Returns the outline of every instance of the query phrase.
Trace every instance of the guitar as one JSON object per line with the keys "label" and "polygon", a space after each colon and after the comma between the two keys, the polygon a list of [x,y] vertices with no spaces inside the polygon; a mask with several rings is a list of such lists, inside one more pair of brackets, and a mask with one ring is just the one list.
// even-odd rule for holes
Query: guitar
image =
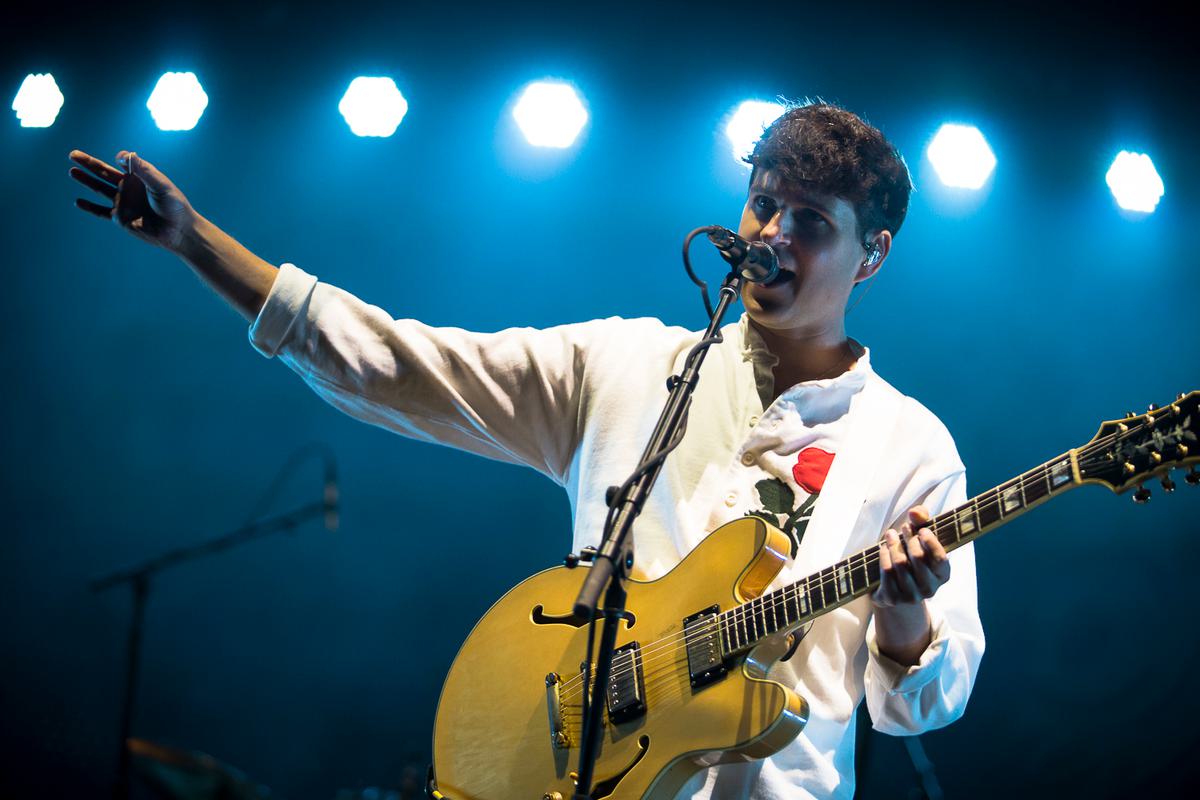
{"label": "guitar", "polygon": [[[715,764],[767,757],[785,747],[807,723],[807,701],[788,688],[767,678],[768,669],[788,650],[788,639],[818,617],[876,589],[880,574],[877,547],[865,549],[786,587],[765,592],[788,558],[789,538],[760,518],[749,517],[726,524],[709,535],[668,574],[654,581],[628,580],[627,615],[622,621],[605,700],[606,706],[591,798],[669,800],[695,772]],[[572,605],[582,582],[582,571],[559,567],[538,573],[506,593],[476,625],[454,660],[441,693],[434,726],[432,796],[459,800],[562,800],[573,795],[581,732],[587,621],[572,614]],[[1188,466],[1187,484],[1200,484],[1194,464],[1200,460],[1200,390],[1163,407],[1102,424],[1094,439],[935,517],[929,525],[948,552],[1073,487],[1093,482],[1120,494],[1135,487],[1133,499],[1142,504],[1151,496],[1142,483],[1157,475],[1167,493],[1175,489],[1169,470]]]}

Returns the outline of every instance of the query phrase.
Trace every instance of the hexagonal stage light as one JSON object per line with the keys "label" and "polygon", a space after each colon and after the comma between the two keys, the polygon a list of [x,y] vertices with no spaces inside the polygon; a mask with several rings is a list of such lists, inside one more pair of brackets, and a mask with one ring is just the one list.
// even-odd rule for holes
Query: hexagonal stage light
{"label": "hexagonal stage light", "polygon": [[572,85],[560,81],[537,81],[526,86],[512,111],[513,117],[529,144],[539,147],[564,149],[573,145],[589,118],[588,113],[580,97]]}
{"label": "hexagonal stage light", "polygon": [[993,153],[979,129],[973,126],[954,124],[943,124],[928,147],[927,154],[943,184],[952,187],[976,190],[981,188],[993,172],[997,162]]}
{"label": "hexagonal stage light", "polygon": [[1106,182],[1119,206],[1126,210],[1152,214],[1165,192],[1164,184],[1148,155],[1126,151],[1120,151],[1106,174]]}
{"label": "hexagonal stage light", "polygon": [[353,133],[361,137],[389,137],[393,135],[408,111],[408,103],[391,77],[370,77],[360,76],[353,79],[338,105],[338,109]]}
{"label": "hexagonal stage light", "polygon": [[732,155],[735,160],[749,168],[744,159],[752,150],[766,128],[784,112],[785,107],[782,103],[754,100],[748,100],[741,103],[733,113],[728,122],[725,129],[726,136],[730,143]]}
{"label": "hexagonal stage light", "polygon": [[27,74],[11,104],[22,127],[51,127],[64,103],[64,97],[51,74]]}
{"label": "hexagonal stage light", "polygon": [[146,104],[158,128],[165,131],[181,131],[190,130],[195,127],[207,106],[209,100],[195,74],[191,72],[167,72],[160,77]]}

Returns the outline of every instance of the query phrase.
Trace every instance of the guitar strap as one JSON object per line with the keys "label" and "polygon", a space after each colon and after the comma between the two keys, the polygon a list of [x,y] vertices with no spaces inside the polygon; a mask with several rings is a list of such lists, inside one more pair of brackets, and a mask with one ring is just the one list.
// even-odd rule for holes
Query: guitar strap
{"label": "guitar strap", "polygon": [[887,509],[875,509],[869,514],[866,505],[880,466],[892,445],[897,432],[903,396],[878,376],[870,375],[862,388],[851,401],[849,432],[833,461],[796,556],[789,581],[815,572],[877,540],[882,522],[872,519]]}

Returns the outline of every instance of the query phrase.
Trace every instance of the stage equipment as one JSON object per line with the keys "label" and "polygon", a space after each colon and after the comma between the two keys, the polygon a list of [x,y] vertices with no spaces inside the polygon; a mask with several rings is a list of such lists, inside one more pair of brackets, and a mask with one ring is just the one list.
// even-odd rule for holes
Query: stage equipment
{"label": "stage equipment", "polygon": [[997,163],[994,154],[979,129],[973,126],[954,124],[943,124],[935,135],[927,150],[928,157],[943,184],[950,187],[979,190],[991,175]]}
{"label": "stage equipment", "polygon": [[[152,577],[170,567],[228,550],[276,532],[292,530],[309,519],[321,517],[330,531],[336,529],[338,512],[336,472],[332,451],[324,445],[312,445],[300,449],[292,455],[267,489],[247,523],[233,531],[197,544],[171,550],[131,568],[115,572],[92,581],[89,588],[95,593],[120,585],[128,584],[134,593],[128,639],[124,697],[120,722],[120,744],[114,798],[124,800],[130,795],[130,752],[125,743],[130,740],[139,671],[144,618]],[[258,518],[274,499],[284,481],[298,463],[313,454],[319,455],[324,461],[324,481],[321,500],[269,518]]]}

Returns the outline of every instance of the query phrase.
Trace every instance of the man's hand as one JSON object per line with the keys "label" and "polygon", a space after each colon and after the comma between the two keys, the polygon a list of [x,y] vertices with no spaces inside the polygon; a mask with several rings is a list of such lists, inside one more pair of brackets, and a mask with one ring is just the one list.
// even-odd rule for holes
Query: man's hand
{"label": "man's hand", "polygon": [[117,155],[117,163],[128,167],[129,172],[123,172],[101,160],[79,150],[74,150],[68,156],[77,166],[70,169],[69,174],[78,182],[104,198],[107,203],[96,203],[80,198],[75,201],[76,207],[97,217],[112,220],[138,238],[178,253],[185,237],[197,223],[198,216],[182,192],[162,173],[151,164],[135,154],[121,150]]}
{"label": "man's hand", "polygon": [[931,624],[924,600],[932,596],[950,577],[950,565],[945,549],[932,531],[924,526],[932,519],[926,507],[917,506],[909,511],[908,519],[898,531],[889,529],[880,543],[880,586],[872,595],[876,624],[876,642],[881,652],[899,664],[915,665],[931,640]]}

